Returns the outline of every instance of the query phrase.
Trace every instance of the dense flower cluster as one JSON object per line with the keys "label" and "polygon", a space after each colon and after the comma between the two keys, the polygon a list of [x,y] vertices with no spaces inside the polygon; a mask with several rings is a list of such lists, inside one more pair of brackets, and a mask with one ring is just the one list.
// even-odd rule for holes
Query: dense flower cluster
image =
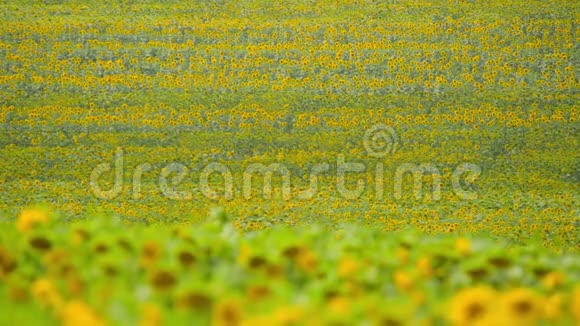
{"label": "dense flower cluster", "polygon": [[[505,0],[364,1],[359,0],[205,1],[7,1],[0,8],[0,324],[36,324],[51,316],[67,325],[213,323],[220,325],[255,324],[352,323],[414,324],[445,321],[460,325],[528,325],[537,322],[570,324],[579,322],[578,237],[578,54],[577,47],[578,5],[575,1]],[[246,197],[245,171],[258,163],[283,167],[289,176],[272,172],[270,197],[261,190],[269,177],[257,175]],[[378,126],[388,127],[392,137],[387,155],[371,155],[367,133]],[[317,189],[311,196],[300,197],[312,184],[314,167],[323,164],[329,169],[316,175]],[[396,175],[403,166],[428,166],[431,173]],[[339,162],[344,161],[365,167],[339,178]],[[475,165],[482,173],[457,177],[457,166]],[[204,218],[212,207],[224,207],[229,217],[220,212],[216,222]],[[361,188],[359,195],[346,198],[339,190]],[[221,166],[222,172],[203,177],[208,166]],[[116,193],[107,199],[93,191],[95,187]],[[469,198],[458,196],[458,186],[476,195]],[[227,177],[231,177],[231,194],[227,196]],[[291,187],[290,196],[284,191],[287,180]]]}
{"label": "dense flower cluster", "polygon": [[580,321],[579,296],[578,254],[553,255],[552,251],[539,245],[511,246],[488,237],[459,238],[449,235],[427,237],[418,230],[396,231],[386,235],[381,228],[349,224],[336,229],[313,223],[309,228],[276,226],[264,231],[238,232],[219,209],[204,222],[186,226],[159,225],[154,227],[138,226],[124,227],[118,217],[101,216],[95,220],[64,224],[56,218],[22,232],[14,226],[5,226],[0,243],[0,304],[11,313],[0,316],[0,321],[10,320],[28,323],[54,318],[62,320],[65,325],[145,324],[208,323],[219,325],[281,325],[346,322],[436,324],[444,321],[459,325],[530,325],[542,321],[552,324],[571,324]]}

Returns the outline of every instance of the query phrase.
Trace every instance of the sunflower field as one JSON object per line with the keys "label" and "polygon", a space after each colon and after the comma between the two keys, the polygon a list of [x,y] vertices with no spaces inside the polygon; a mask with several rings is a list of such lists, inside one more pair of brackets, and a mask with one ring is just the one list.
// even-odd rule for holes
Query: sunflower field
{"label": "sunflower field", "polygon": [[572,0],[544,1],[502,0],[328,0],[264,1],[2,0],[0,12],[0,325],[576,325],[580,324],[580,218],[578,212],[580,173],[578,82],[580,3]]}

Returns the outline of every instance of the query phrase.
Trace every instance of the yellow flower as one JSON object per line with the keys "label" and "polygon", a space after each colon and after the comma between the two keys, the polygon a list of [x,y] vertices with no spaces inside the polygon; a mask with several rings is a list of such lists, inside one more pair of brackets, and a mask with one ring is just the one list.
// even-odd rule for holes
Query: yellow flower
{"label": "yellow flower", "polygon": [[82,229],[76,229],[72,232],[71,237],[71,244],[75,247],[77,247],[84,243],[90,238],[90,234],[86,231]]}
{"label": "yellow flower", "polygon": [[431,262],[429,258],[430,257],[422,257],[417,260],[416,264],[417,268],[420,272],[423,277],[428,278],[432,275],[433,271],[432,270]]}
{"label": "yellow flower", "polygon": [[44,211],[37,209],[24,209],[20,214],[16,222],[16,227],[19,231],[23,233],[27,232],[32,229],[36,226],[40,224],[47,224],[49,221],[49,217]]}
{"label": "yellow flower", "polygon": [[195,255],[194,255],[190,252],[186,250],[183,250],[178,253],[177,257],[182,267],[187,268],[188,268],[195,264],[195,263],[197,259]]}
{"label": "yellow flower", "polygon": [[70,302],[66,304],[62,312],[62,317],[63,325],[68,326],[97,326],[106,325],[104,321],[96,314],[93,309],[84,303],[80,301],[75,301]]}
{"label": "yellow flower", "polygon": [[305,319],[305,312],[303,308],[296,306],[285,306],[277,308],[274,312],[274,316],[276,320],[278,325],[289,325],[298,324]]}
{"label": "yellow flower", "polygon": [[456,325],[467,325],[480,324],[487,319],[493,310],[496,298],[496,294],[493,289],[486,287],[475,287],[473,288],[468,288],[460,291],[452,298],[448,317],[451,322]]}
{"label": "yellow flower", "polygon": [[500,299],[503,315],[506,319],[509,325],[533,325],[542,315],[542,306],[540,297],[530,289],[522,288],[517,288],[503,294]]}
{"label": "yellow flower", "polygon": [[141,318],[139,322],[139,326],[157,326],[162,324],[162,320],[161,311],[157,305],[151,304],[146,304],[141,307]]}
{"label": "yellow flower", "polygon": [[148,268],[152,267],[161,257],[161,247],[154,241],[147,241],[143,246],[141,253],[140,262],[143,267]]}
{"label": "yellow flower", "polygon": [[218,326],[222,326],[239,325],[242,320],[242,310],[238,301],[234,300],[227,300],[218,303],[214,308],[213,312],[212,321],[212,325]]}
{"label": "yellow flower", "polygon": [[154,272],[151,276],[150,281],[154,288],[161,291],[171,289],[177,282],[176,278],[171,271],[159,270]]}
{"label": "yellow flower", "polygon": [[203,293],[191,291],[181,294],[176,297],[176,301],[175,303],[176,307],[183,309],[187,309],[195,311],[202,311],[208,309],[212,303],[212,299],[208,296]]}
{"label": "yellow flower", "polygon": [[271,316],[254,316],[243,320],[240,325],[243,326],[266,326],[277,325]]}
{"label": "yellow flower", "polygon": [[577,324],[580,324],[580,286],[576,286],[576,287],[572,294],[570,304],[570,311],[574,317]]}
{"label": "yellow flower", "polygon": [[358,262],[354,259],[350,257],[344,257],[340,260],[338,268],[338,275],[345,278],[355,275],[359,268],[359,266]]}
{"label": "yellow flower", "polygon": [[314,273],[316,270],[318,264],[318,260],[315,254],[309,250],[305,250],[299,254],[297,258],[297,265],[305,272],[310,273]]}
{"label": "yellow flower", "polygon": [[12,272],[16,269],[18,265],[17,261],[9,251],[1,247],[0,248],[0,280],[5,276],[3,275],[7,275]]}
{"label": "yellow flower", "polygon": [[457,238],[455,244],[456,250],[462,255],[469,255],[471,252],[471,244],[468,239],[462,238]]}
{"label": "yellow flower", "polygon": [[350,310],[351,304],[349,299],[341,296],[337,296],[332,298],[331,298],[328,303],[328,307],[330,311],[334,314],[339,315],[343,315],[347,314]]}
{"label": "yellow flower", "polygon": [[53,309],[56,311],[60,310],[63,302],[61,297],[56,288],[51,280],[43,278],[44,279],[39,279],[34,282],[31,287],[31,294],[40,304]]}
{"label": "yellow flower", "polygon": [[554,271],[547,274],[542,278],[542,282],[545,287],[549,290],[551,290],[559,286],[563,283],[564,279],[564,274],[561,273],[556,271]]}
{"label": "yellow flower", "polygon": [[407,273],[403,271],[396,271],[394,275],[394,280],[395,284],[399,290],[405,292],[412,289],[413,287],[413,278]]}
{"label": "yellow flower", "polygon": [[562,295],[556,294],[546,298],[543,304],[543,314],[546,319],[554,321],[560,318],[562,313],[561,309],[562,303]]}
{"label": "yellow flower", "polygon": [[252,286],[247,289],[247,293],[246,295],[249,301],[253,302],[261,300],[266,299],[270,296],[271,292],[270,290],[267,286],[261,285],[254,285],[256,286]]}

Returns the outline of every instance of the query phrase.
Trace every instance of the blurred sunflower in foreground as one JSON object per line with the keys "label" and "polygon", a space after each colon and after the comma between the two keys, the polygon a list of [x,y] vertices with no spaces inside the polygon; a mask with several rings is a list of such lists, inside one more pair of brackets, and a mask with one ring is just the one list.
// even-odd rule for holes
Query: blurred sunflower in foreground
{"label": "blurred sunflower in foreground", "polygon": [[478,287],[463,289],[455,295],[452,300],[450,305],[450,309],[448,317],[453,324],[458,325],[493,325],[491,318],[493,314],[495,301],[497,300],[497,294],[493,289],[483,286]]}
{"label": "blurred sunflower in foreground", "polygon": [[50,220],[48,214],[44,210],[35,208],[30,208],[22,211],[18,217],[16,223],[16,227],[20,232],[24,233],[29,231],[38,225],[44,224],[48,224]]}

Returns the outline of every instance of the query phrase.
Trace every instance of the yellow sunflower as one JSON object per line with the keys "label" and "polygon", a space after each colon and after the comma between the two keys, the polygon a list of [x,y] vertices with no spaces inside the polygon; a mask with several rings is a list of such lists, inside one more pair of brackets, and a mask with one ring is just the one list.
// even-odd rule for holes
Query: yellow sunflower
{"label": "yellow sunflower", "polygon": [[470,254],[472,250],[470,241],[464,238],[458,238],[455,243],[456,251],[462,255],[466,256]]}
{"label": "yellow sunflower", "polygon": [[31,286],[30,292],[35,299],[42,305],[55,310],[56,311],[60,310],[62,306],[62,298],[52,280],[43,278],[35,281]]}
{"label": "yellow sunflower", "polygon": [[141,317],[139,321],[139,326],[157,326],[162,325],[162,319],[161,310],[158,306],[154,304],[149,303],[141,306]]}
{"label": "yellow sunflower", "polygon": [[144,244],[142,249],[140,258],[140,262],[142,266],[148,268],[154,266],[157,261],[161,258],[162,251],[160,246],[157,242],[153,241],[149,241]]}
{"label": "yellow sunflower", "polygon": [[218,326],[228,326],[239,325],[242,321],[242,309],[239,301],[235,300],[227,300],[220,302],[214,307],[212,320],[212,324]]}
{"label": "yellow sunflower", "polygon": [[275,317],[276,321],[279,325],[298,324],[304,321],[304,319],[306,316],[306,312],[304,308],[299,306],[282,306],[275,309],[273,313]]}
{"label": "yellow sunflower", "polygon": [[509,325],[533,325],[542,317],[543,309],[541,297],[531,290],[524,288],[515,288],[501,295],[500,301],[502,313],[502,315],[506,320]]}
{"label": "yellow sunflower", "polygon": [[462,290],[455,295],[452,299],[449,307],[448,318],[454,325],[465,325],[486,324],[485,321],[489,318],[493,311],[495,302],[497,295],[495,291],[489,287],[479,286],[477,287],[469,288]]}
{"label": "yellow sunflower", "polygon": [[357,260],[351,257],[344,256],[346,257],[342,257],[338,265],[338,274],[340,277],[347,278],[354,276],[355,276],[359,269],[359,264]]}
{"label": "yellow sunflower", "polygon": [[574,317],[577,324],[580,324],[580,285],[576,286],[575,290],[573,292],[571,297],[570,308],[571,312]]}
{"label": "yellow sunflower", "polygon": [[107,325],[97,314],[93,309],[84,303],[80,301],[71,301],[65,305],[62,314],[63,325],[68,326],[96,326]]}
{"label": "yellow sunflower", "polygon": [[16,227],[19,231],[23,233],[27,232],[32,229],[38,225],[43,224],[47,224],[49,221],[49,217],[47,213],[41,210],[37,209],[24,209],[20,214],[16,222]]}
{"label": "yellow sunflower", "polygon": [[17,268],[18,264],[16,259],[8,250],[1,247],[0,248],[0,280],[5,276],[3,275],[7,275],[12,272]]}

